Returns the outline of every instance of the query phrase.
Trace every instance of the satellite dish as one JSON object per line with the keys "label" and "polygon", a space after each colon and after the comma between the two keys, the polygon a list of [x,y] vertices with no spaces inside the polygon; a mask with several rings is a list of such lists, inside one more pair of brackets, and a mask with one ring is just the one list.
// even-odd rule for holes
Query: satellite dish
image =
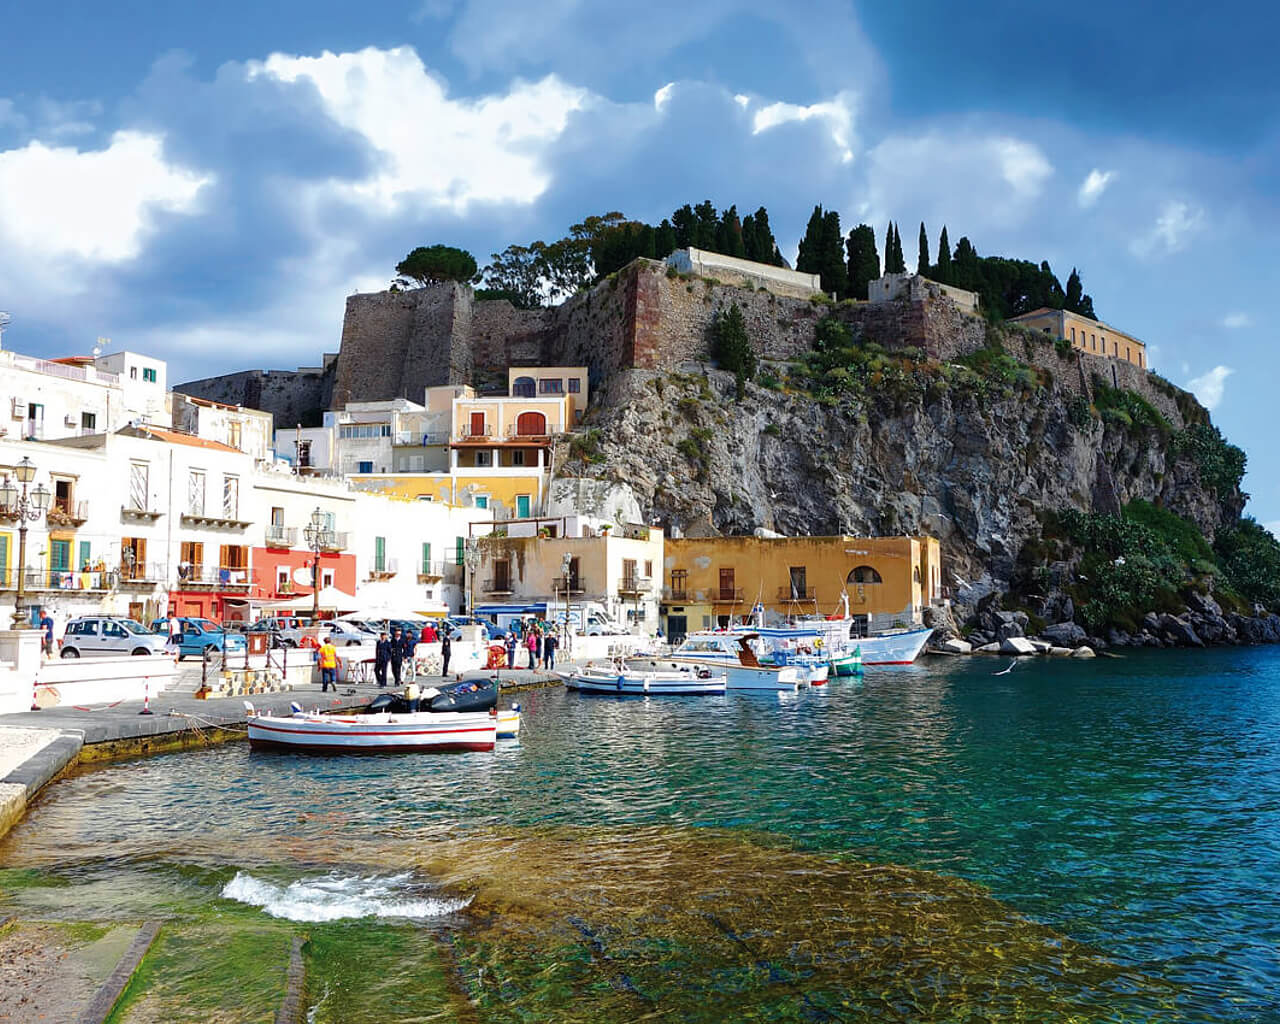
{"label": "satellite dish", "polygon": [[293,579],[295,583],[304,586],[311,586],[312,579],[311,574],[312,570],[310,565],[306,565],[295,569],[293,573]]}

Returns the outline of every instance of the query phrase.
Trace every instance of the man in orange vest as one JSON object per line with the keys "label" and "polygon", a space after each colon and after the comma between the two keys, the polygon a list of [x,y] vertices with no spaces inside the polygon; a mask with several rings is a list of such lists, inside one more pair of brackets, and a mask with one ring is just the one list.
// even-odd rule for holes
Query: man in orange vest
{"label": "man in orange vest", "polygon": [[331,683],[336,693],[337,689],[336,671],[337,667],[337,650],[327,635],[319,651],[319,663],[321,671],[322,692],[326,692]]}

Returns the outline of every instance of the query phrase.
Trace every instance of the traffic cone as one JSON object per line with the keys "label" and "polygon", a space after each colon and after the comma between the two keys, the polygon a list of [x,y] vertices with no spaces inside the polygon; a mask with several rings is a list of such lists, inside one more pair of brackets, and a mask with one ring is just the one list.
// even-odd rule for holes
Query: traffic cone
{"label": "traffic cone", "polygon": [[149,677],[144,677],[144,707],[138,714],[148,716],[153,714],[149,707]]}

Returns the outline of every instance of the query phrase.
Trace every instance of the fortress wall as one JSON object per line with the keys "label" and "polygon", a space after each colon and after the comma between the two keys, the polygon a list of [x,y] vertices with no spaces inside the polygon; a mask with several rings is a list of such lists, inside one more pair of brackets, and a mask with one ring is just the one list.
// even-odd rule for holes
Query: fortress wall
{"label": "fortress wall", "polygon": [[350,402],[381,400],[403,396],[400,377],[404,367],[422,289],[408,291],[355,294],[347,298],[335,381],[330,408],[340,409]]}
{"label": "fortress wall", "polygon": [[334,380],[331,372],[248,370],[176,385],[173,390],[189,396],[272,413],[276,426],[289,427],[300,424],[304,426],[320,426],[323,411],[328,408]]}

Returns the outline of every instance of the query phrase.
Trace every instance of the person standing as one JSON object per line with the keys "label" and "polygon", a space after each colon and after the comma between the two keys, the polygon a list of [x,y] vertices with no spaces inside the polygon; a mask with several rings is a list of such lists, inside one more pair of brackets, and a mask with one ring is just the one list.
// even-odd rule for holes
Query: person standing
{"label": "person standing", "polygon": [[54,648],[54,621],[45,607],[40,607],[38,623],[44,634],[42,640],[42,651],[47,656],[52,657]]}
{"label": "person standing", "polygon": [[418,635],[414,629],[405,629],[402,636],[402,654],[406,667],[407,677],[411,682],[415,677],[415,657]]}
{"label": "person standing", "polygon": [[526,646],[528,653],[528,669],[533,670],[536,666],[535,664],[538,645],[538,640],[535,628],[531,625],[526,634]]}
{"label": "person standing", "polygon": [[326,692],[330,684],[333,686],[334,692],[337,692],[337,649],[333,644],[330,636],[326,636],[319,650],[319,662],[321,673],[322,692]]}
{"label": "person standing", "polygon": [[375,650],[375,678],[379,687],[385,687],[387,679],[387,667],[391,653],[391,645],[386,632],[382,631],[379,635]]}
{"label": "person standing", "polygon": [[506,638],[507,664],[509,668],[516,668],[516,658],[517,640],[515,631],[511,629],[508,633]]}
{"label": "person standing", "polygon": [[442,661],[442,676],[447,676],[449,672],[449,666],[451,654],[451,640],[449,627],[447,625],[441,629],[440,638]]}
{"label": "person standing", "polygon": [[433,623],[429,622],[424,625],[421,634],[421,643],[428,644],[436,643],[438,639],[436,630]]}
{"label": "person standing", "polygon": [[548,670],[553,670],[555,667],[555,656],[558,643],[556,636],[552,632],[548,631],[543,640],[543,653],[544,667]]}
{"label": "person standing", "polygon": [[180,642],[182,629],[180,621],[176,618],[171,608],[168,613],[166,622],[167,628],[167,642],[168,646],[176,648],[180,645]]}
{"label": "person standing", "polygon": [[401,683],[404,648],[403,640],[399,627],[393,627],[390,644],[389,658],[395,685],[399,688]]}

